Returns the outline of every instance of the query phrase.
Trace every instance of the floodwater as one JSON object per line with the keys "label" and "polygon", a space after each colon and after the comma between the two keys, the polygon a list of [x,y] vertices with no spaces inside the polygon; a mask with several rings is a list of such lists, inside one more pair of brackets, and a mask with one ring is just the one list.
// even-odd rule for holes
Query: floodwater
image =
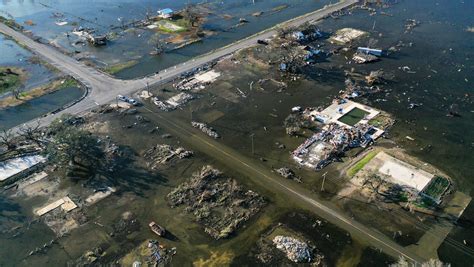
{"label": "floodwater", "polygon": [[[379,62],[368,65],[349,64],[340,56],[334,56],[327,62],[313,68],[306,80],[291,83],[284,93],[266,92],[248,92],[249,82],[260,78],[247,74],[246,79],[233,83],[231,88],[240,88],[248,94],[247,98],[239,98],[238,104],[212,96],[216,104],[211,107],[208,93],[204,91],[202,99],[191,102],[190,107],[196,110],[201,109],[202,113],[195,112],[196,118],[204,120],[211,110],[220,110],[225,115],[209,123],[224,137],[220,141],[246,155],[251,155],[251,143],[250,134],[255,133],[255,154],[267,158],[274,167],[292,164],[288,152],[295,148],[303,139],[286,137],[282,122],[293,106],[312,106],[327,105],[344,85],[343,69],[354,68],[359,72],[381,69],[396,76],[394,81],[383,86],[388,93],[372,96],[367,100],[368,104],[393,114],[397,120],[395,127],[390,130],[390,138],[410,153],[448,173],[454,180],[459,190],[472,196],[474,185],[471,175],[474,162],[474,128],[473,83],[474,33],[467,32],[465,28],[474,26],[474,2],[443,0],[434,2],[430,0],[409,1],[405,0],[384,11],[391,15],[369,16],[366,11],[357,11],[353,15],[322,22],[320,27],[325,31],[332,32],[345,26],[370,31],[370,45],[385,49],[395,45],[400,41],[406,44],[400,51],[385,57]],[[197,154],[198,159],[182,163],[156,175],[140,172],[122,173],[119,180],[124,184],[123,191],[88,210],[88,216],[105,227],[90,223],[74,231],[46,254],[24,259],[30,250],[50,240],[53,234],[39,222],[34,223],[19,236],[5,235],[0,238],[0,245],[9,249],[1,252],[0,265],[29,265],[33,262],[43,265],[63,265],[68,260],[76,258],[85,250],[102,243],[112,243],[116,251],[123,252],[139,241],[151,237],[145,233],[146,223],[152,219],[163,218],[163,224],[169,225],[176,236],[183,237],[183,241],[170,243],[179,247],[176,265],[186,265],[196,258],[206,255],[206,251],[222,248],[237,251],[249,249],[262,229],[269,225],[268,220],[275,222],[283,210],[271,205],[257,220],[228,241],[211,241],[189,218],[167,208],[163,197],[202,163],[218,164]],[[471,203],[448,240],[439,249],[440,258],[454,266],[470,266],[474,261],[473,255],[453,244],[453,239],[460,245],[465,239],[468,244],[474,244],[474,232],[472,225],[474,218],[474,209]],[[14,200],[0,196],[0,222],[13,226],[18,224],[27,225],[32,218],[31,211],[37,200]],[[135,211],[143,225],[140,233],[128,236],[126,241],[111,239],[105,234],[122,212],[128,210]],[[148,138],[145,130],[133,129],[124,137],[121,126],[117,125],[111,138],[135,149],[139,152],[147,146],[164,140]],[[132,77],[146,74],[154,64],[145,62],[119,75]],[[388,261],[367,248],[363,254],[363,262],[373,264]],[[190,121],[190,110],[186,108],[167,115],[177,120]],[[404,33],[405,20],[414,18],[422,23],[410,33]],[[319,190],[320,183],[310,184],[314,172],[299,170],[303,180]],[[451,104],[457,104],[461,117],[446,117]],[[25,6],[34,5],[47,14],[52,12],[36,2],[23,2]],[[21,14],[25,19],[32,15],[30,9],[24,8]],[[338,181],[331,182],[328,178],[327,190],[337,186]],[[409,103],[423,103],[419,108],[408,109]],[[286,149],[277,149],[276,141],[286,144]],[[188,54],[181,54],[183,61],[193,53],[192,45]],[[7,2],[12,6],[20,10],[18,2]],[[404,65],[411,69],[411,73],[401,70]],[[281,202],[281,197],[267,194]],[[415,141],[406,140],[407,135],[413,137]],[[224,170],[237,177],[231,170]],[[170,57],[169,64],[176,60]],[[104,2],[98,2],[109,8]]]}
{"label": "floodwater", "polygon": [[[474,44],[474,34],[466,29],[474,26],[473,2],[439,1],[402,1],[390,8],[382,10],[387,13],[372,16],[366,11],[357,11],[353,14],[336,20],[328,19],[320,24],[323,31],[332,32],[345,27],[352,27],[369,32],[370,36],[361,42],[355,42],[354,46],[369,46],[386,50],[402,42],[401,50],[383,57],[380,62],[364,65],[349,64],[342,54],[309,68],[307,80],[290,83],[288,89],[280,93],[270,90],[259,92],[249,90],[249,83],[262,78],[259,73],[241,69],[241,79],[223,78],[203,94],[203,99],[190,103],[190,107],[176,113],[173,118],[188,121],[192,114],[195,120],[208,121],[224,138],[220,141],[246,155],[265,158],[269,167],[276,168],[295,165],[289,158],[289,152],[301,143],[303,139],[286,137],[282,122],[293,106],[327,106],[344,86],[344,70],[352,69],[367,74],[371,71],[382,69],[387,74],[395,77],[384,86],[385,92],[359,100],[393,114],[397,122],[389,133],[389,138],[409,153],[435,166],[452,177],[457,189],[473,197],[474,182],[471,175],[474,164],[474,106],[473,102]],[[472,202],[448,238],[438,251],[441,259],[456,266],[472,265],[474,261],[474,252],[463,243],[474,244],[474,231],[471,226],[474,219],[474,210]],[[414,244],[422,233],[416,224],[401,227],[404,237],[397,241],[403,244]],[[319,175],[299,170],[303,181],[310,182],[314,189],[321,187],[321,179],[312,184],[313,177]],[[410,32],[405,33],[406,19],[417,19],[421,24]],[[221,99],[223,89],[237,96],[238,104]],[[330,179],[325,188],[337,188],[342,183],[337,179]],[[384,218],[394,221],[405,218],[390,218],[394,214],[378,212]],[[450,110],[459,111],[460,117],[447,116]],[[378,209],[374,207],[359,208],[359,212],[370,209],[377,214]],[[255,156],[251,154],[252,134],[255,145]],[[239,97],[236,87],[245,92],[246,97]],[[225,114],[209,120],[209,114]],[[375,224],[384,220],[365,218]],[[410,103],[420,104],[418,108],[410,109]],[[279,149],[277,142],[285,144],[287,148]],[[328,167],[329,174],[337,175],[333,168]],[[415,141],[407,140],[406,136],[413,137]],[[430,222],[424,222],[428,227]]]}
{"label": "floodwater", "polygon": [[[36,64],[28,61],[33,56],[32,53],[18,45],[17,43],[5,37],[4,35],[0,34],[0,66],[10,66],[17,67],[25,69],[28,75],[25,86],[22,91],[34,88],[44,84],[52,80],[57,77],[57,73],[53,72],[44,66],[40,64]],[[8,96],[8,93],[3,94]],[[2,98],[1,94],[0,98]]]}
{"label": "floodwater", "polygon": [[[474,25],[473,13],[474,1],[441,1],[403,1],[386,12],[394,17],[384,16],[369,17],[363,12],[343,18],[335,23],[323,22],[323,28],[336,29],[342,27],[354,27],[373,32],[371,36],[379,42],[374,45],[386,49],[400,40],[407,44],[412,43],[412,47],[406,47],[379,63],[355,68],[369,70],[383,69],[396,75],[395,82],[384,87],[391,90],[390,94],[369,98],[369,104],[395,115],[397,122],[389,135],[402,147],[410,153],[448,173],[454,179],[457,189],[474,197],[474,181],[471,174],[474,163],[474,60],[474,34],[466,29]],[[474,244],[474,232],[472,225],[474,218],[474,205],[472,201],[453,231],[438,251],[440,258],[457,266],[473,265],[474,254],[471,248],[465,248],[464,239],[469,244]],[[406,19],[416,19],[422,23],[411,33],[405,34],[403,26]],[[452,117],[446,116],[454,103],[461,117]],[[423,104],[419,108],[409,109],[410,102]],[[399,68],[407,65],[414,73],[407,73]],[[408,141],[405,136],[413,137],[416,141]],[[376,36],[382,32],[381,38]]]}
{"label": "floodwater", "polygon": [[[59,108],[81,97],[83,90],[78,88],[66,88],[47,94],[17,106],[0,109],[0,129],[8,129],[20,124],[42,116]],[[60,75],[41,64],[29,61],[34,55],[13,41],[0,34],[0,66],[11,66],[24,69],[28,75],[20,91],[24,92],[47,84],[60,77]],[[0,96],[0,98],[9,96],[12,94],[8,92]]]}
{"label": "floodwater", "polygon": [[[280,0],[274,1],[253,1],[249,0],[231,1],[207,1],[203,4],[211,13],[202,27],[206,30],[213,30],[216,34],[198,43],[158,56],[149,56],[152,47],[148,40],[154,31],[142,29],[136,29],[132,31],[122,31],[115,28],[120,25],[145,18],[147,14],[153,15],[161,8],[169,7],[175,10],[181,9],[188,3],[203,3],[199,1],[155,1],[143,0],[130,2],[125,0],[113,1],[108,0],[104,1],[54,1],[0,1],[0,15],[7,17],[12,17],[29,31],[66,51],[75,53],[78,58],[91,60],[99,67],[130,61],[138,61],[137,65],[115,74],[119,78],[130,79],[147,75],[220,47],[286,20],[320,8],[329,1]],[[0,58],[0,65],[21,65],[31,74],[26,85],[28,89],[42,84],[54,78],[54,74],[43,66],[24,63],[26,59],[31,56],[29,52],[1,36],[0,47],[2,54]],[[99,33],[116,32],[118,37],[110,42],[104,47],[94,47],[84,43],[76,44],[73,35],[65,35],[78,26],[93,28]],[[77,94],[71,94],[69,98],[49,99],[59,94],[52,94],[42,98],[59,103],[65,104],[73,101]],[[17,125],[24,122],[23,116],[10,118],[8,125]],[[240,27],[228,30],[233,26],[238,23],[240,18],[245,18],[250,22]],[[33,109],[28,117],[39,115],[43,108],[36,109],[31,105],[27,106]],[[264,11],[263,15],[257,18],[251,15],[259,11]],[[56,25],[57,21],[68,21],[67,25],[62,26]],[[272,9],[286,5],[280,12],[273,12]],[[223,19],[223,14],[230,14],[232,19]],[[1,112],[3,117],[9,113]],[[62,14],[59,18],[53,14]],[[23,114],[29,113],[25,109]],[[34,22],[29,24],[24,22]]]}
{"label": "floodwater", "polygon": [[[138,60],[139,64],[134,67],[116,74],[119,78],[133,78],[155,72],[227,44],[294,17],[320,8],[329,1],[324,0],[318,1],[290,0],[258,1],[247,0],[231,1],[189,1],[181,0],[177,1],[163,0],[159,1],[141,0],[132,2],[127,0],[83,1],[47,1],[3,1],[0,5],[3,15],[8,14],[12,16],[28,30],[52,43],[61,47],[70,52],[80,53],[80,57],[90,59],[100,66],[133,60]],[[188,3],[201,3],[210,13],[202,28],[217,33],[201,42],[194,44],[178,50],[158,56],[149,56],[152,47],[148,40],[154,32],[146,29],[138,29],[123,31],[115,27],[134,21],[144,19],[147,14],[155,15],[157,10],[167,7],[177,10],[182,9]],[[76,40],[73,35],[67,37],[66,33],[79,26],[95,29],[97,33],[106,33],[113,32],[117,33],[118,38],[111,40],[106,47],[92,47],[86,44],[75,44]],[[250,22],[240,27],[229,29],[239,22],[239,18],[245,18]],[[283,5],[288,5],[278,13],[271,10]],[[263,11],[263,15],[259,17],[252,17],[252,13]],[[54,22],[67,21],[67,25],[59,26]],[[23,24],[31,19],[33,26]],[[62,13],[61,17],[53,16],[53,13]],[[223,15],[230,15],[230,18],[224,19]]]}
{"label": "floodwater", "polygon": [[19,105],[0,110],[0,130],[9,129],[20,124],[37,118],[54,111],[75,100],[80,98],[84,93],[82,89],[75,87],[68,88],[65,88],[39,97],[31,100]]}

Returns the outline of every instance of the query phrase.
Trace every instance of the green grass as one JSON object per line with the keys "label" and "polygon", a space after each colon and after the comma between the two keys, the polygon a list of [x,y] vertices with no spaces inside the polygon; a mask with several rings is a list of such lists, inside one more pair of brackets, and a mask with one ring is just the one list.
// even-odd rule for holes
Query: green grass
{"label": "green grass", "polygon": [[353,166],[349,169],[347,173],[349,177],[351,177],[353,176],[359,171],[378,154],[378,151],[371,151],[363,158]]}
{"label": "green grass", "polygon": [[2,16],[0,16],[0,22],[1,22],[8,26],[17,30],[23,30],[23,26],[22,26],[19,24],[13,19],[9,19]]}
{"label": "green grass", "polygon": [[[175,33],[184,32],[188,30],[188,26],[185,25],[190,23],[184,19],[179,19],[181,20],[173,21],[165,21],[163,20],[159,22],[158,23],[157,25],[159,30],[166,33]],[[180,27],[179,29],[175,29],[167,27],[166,26],[167,24],[172,25],[174,25]]]}
{"label": "green grass", "polygon": [[191,28],[191,26],[192,26],[190,21],[186,19],[182,18],[183,19],[179,19],[172,22],[173,23],[186,29]]}
{"label": "green grass", "polygon": [[57,88],[60,89],[75,87],[79,87],[79,83],[74,79],[72,78],[68,78]]}
{"label": "green grass", "polygon": [[376,117],[372,119],[367,123],[369,124],[376,127],[380,127],[383,123],[383,122],[380,118]]}
{"label": "green grass", "polygon": [[129,61],[120,63],[108,66],[102,70],[105,71],[107,73],[111,74],[115,74],[125,69],[133,66],[137,64],[139,62],[135,60],[131,60]]}
{"label": "green grass", "polygon": [[408,196],[406,192],[400,192],[399,197],[398,201],[399,200],[401,202],[408,202]]}

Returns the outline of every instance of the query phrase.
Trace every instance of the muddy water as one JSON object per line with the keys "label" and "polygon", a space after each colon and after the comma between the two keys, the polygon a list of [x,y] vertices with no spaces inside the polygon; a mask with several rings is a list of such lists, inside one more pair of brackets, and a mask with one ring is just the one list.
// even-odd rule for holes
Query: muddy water
{"label": "muddy water", "polygon": [[0,110],[0,129],[8,129],[42,116],[50,112],[54,111],[75,100],[81,97],[84,93],[82,89],[74,87],[69,88],[65,88],[39,97],[26,102],[17,106]]}
{"label": "muddy water", "polygon": [[[76,88],[66,88],[37,98],[14,107],[0,109],[0,129],[7,129],[41,116],[49,112],[51,112],[81,97],[83,93],[82,89]],[[20,91],[24,92],[47,84],[60,76],[60,74],[47,68],[46,66],[37,63],[33,63],[29,61],[34,55],[30,52],[23,48],[13,41],[0,34],[0,66],[14,66],[25,70],[27,77]],[[12,94],[8,92],[0,96],[0,98],[9,96]]]}
{"label": "muddy water", "polygon": [[[112,28],[145,18],[147,14],[155,15],[157,10],[168,7],[177,10],[182,9],[186,3],[199,3],[203,1],[171,1],[167,0],[155,1],[146,0],[134,1],[123,0],[117,1],[106,0],[102,1],[78,1],[68,0],[66,1],[5,1],[0,3],[0,7],[4,15],[9,14],[15,18],[20,24],[30,20],[34,22],[33,26],[25,25],[26,29],[72,52],[76,51],[91,59],[101,66],[131,60],[139,60],[140,64],[135,67],[117,74],[120,78],[132,78],[149,74],[229,43],[283,21],[319,8],[330,1],[279,0],[273,1],[253,1],[249,0],[229,1],[207,1],[202,5],[212,13],[206,19],[203,29],[215,31],[217,34],[201,43],[196,44],[175,52],[156,57],[149,56],[152,47],[148,41],[153,32],[149,30],[138,29],[126,32]],[[70,32],[77,26],[93,28],[99,33],[117,32],[119,38],[114,39],[105,47],[91,47],[85,44],[74,44],[76,38],[67,36],[65,32]],[[232,26],[238,23],[240,18],[246,18],[250,23],[229,31]],[[285,4],[288,8],[283,8],[278,13],[271,10]],[[59,26],[54,23],[60,20],[69,22],[64,26]],[[63,18],[52,17],[53,12],[63,13]],[[259,17],[252,17],[252,13],[263,11],[263,15]],[[230,15],[231,19],[224,19],[222,15]]]}
{"label": "muddy water", "polygon": [[[473,34],[464,31],[466,27],[474,25],[470,11],[474,7],[472,2],[433,1],[421,0],[417,1],[404,1],[385,11],[395,16],[369,16],[364,10],[337,20],[330,20],[322,24],[323,29],[329,31],[348,26],[371,31],[376,20],[372,38],[378,40],[376,46],[386,49],[401,40],[414,44],[374,64],[363,66],[347,65],[342,57],[334,57],[320,66],[341,65],[347,70],[354,66],[358,72],[381,69],[396,74],[395,82],[385,86],[391,93],[371,97],[368,103],[395,115],[399,122],[391,132],[391,138],[411,153],[449,173],[462,191],[471,195],[474,188],[470,168],[474,162],[472,150],[473,123],[472,102],[463,101],[466,93],[472,95],[472,54]],[[21,261],[28,249],[40,245],[53,236],[40,225],[32,227],[24,234],[18,237],[4,236],[0,239],[1,247],[12,247],[1,258],[4,265],[41,263],[45,265],[64,261],[78,257],[84,250],[101,243],[111,243],[111,253],[122,254],[134,244],[150,237],[145,224],[150,220],[161,220],[181,241],[169,243],[178,247],[176,264],[187,265],[194,259],[208,256],[210,251],[249,250],[257,235],[288,208],[268,207],[262,215],[230,241],[211,241],[190,218],[166,207],[164,197],[174,185],[178,184],[197,167],[204,163],[218,164],[209,159],[201,157],[198,152],[197,159],[174,166],[155,175],[132,170],[120,174],[117,178],[124,188],[119,194],[103,201],[89,211],[92,222],[97,221],[105,227],[90,223],[64,239],[61,243],[66,249],[55,247],[46,255],[37,256]],[[243,78],[232,83],[232,89],[237,87],[248,93],[247,99],[237,96],[239,105],[216,96],[212,90],[202,92],[202,99],[193,102],[182,110],[169,114],[176,120],[189,121],[191,117],[190,108],[197,111],[192,115],[204,120],[213,109],[223,112],[224,116],[210,123],[223,137],[222,142],[248,156],[252,156],[250,134],[255,133],[255,161],[260,157],[267,158],[268,167],[295,166],[289,158],[289,152],[302,142],[304,138],[288,138],[281,124],[293,105],[312,106],[326,105],[344,85],[343,71],[337,68],[290,84],[285,92],[248,92],[249,82],[258,79],[258,74],[244,74]],[[127,241],[110,239],[106,234],[110,226],[127,209],[137,213],[142,227],[140,232],[129,236]],[[157,137],[151,138],[145,134],[147,129],[132,129],[125,133],[118,123],[112,131],[112,137],[121,143],[134,147],[137,153],[153,142],[164,142]],[[2,218],[27,222],[32,202],[12,201],[2,202]],[[474,244],[474,233],[472,229],[474,209],[470,206],[451,236],[461,242],[464,238],[469,243]],[[469,254],[459,252],[451,243],[445,243],[439,251],[441,259],[451,262],[455,266],[471,265],[474,261]],[[316,191],[320,188],[320,174],[304,170],[297,170],[298,175]],[[375,252],[367,248],[362,254],[363,263],[372,264],[388,261]],[[403,34],[406,17],[421,20],[421,25],[410,34]],[[458,103],[462,117],[458,118],[449,118],[445,116],[451,103]],[[341,183],[328,179],[325,189],[330,192],[336,191]],[[411,101],[422,102],[423,106],[413,110],[406,108]],[[397,68],[408,65],[415,73],[406,73]],[[328,177],[333,177],[337,170],[330,166]],[[285,149],[277,149],[276,141],[286,145]],[[406,134],[415,137],[414,143],[405,139]],[[129,118],[123,125],[128,124],[134,120]],[[428,144],[432,145],[430,151],[425,150]],[[274,194],[266,192],[269,196],[278,199]],[[219,166],[231,175],[232,171]],[[178,142],[173,138],[165,142]]]}
{"label": "muddy water", "polygon": [[[26,70],[28,76],[22,91],[34,88],[46,83],[52,80],[58,76],[58,75],[50,70],[44,66],[40,64],[34,64],[28,61],[33,55],[27,50],[18,45],[17,43],[5,37],[4,35],[0,34],[0,66],[12,66],[21,68]],[[0,98],[2,98],[1,94]]]}
{"label": "muddy water", "polygon": [[[285,92],[249,92],[249,83],[261,78],[260,73],[248,73],[241,71],[242,78],[230,81],[230,91],[237,95],[238,104],[216,97],[217,93],[210,88],[204,99],[190,104],[190,108],[175,113],[175,119],[190,120],[192,109],[194,119],[206,120],[210,112],[217,110],[225,115],[210,123],[223,137],[222,142],[251,157],[251,134],[255,134],[255,159],[265,158],[269,167],[293,166],[288,153],[304,140],[302,138],[287,138],[281,123],[293,106],[312,106],[327,105],[344,85],[343,69],[350,70],[353,66],[357,72],[367,73],[372,70],[383,69],[386,73],[395,75],[394,81],[384,86],[387,92],[361,100],[395,115],[398,122],[390,132],[391,139],[410,153],[435,166],[452,176],[459,190],[472,195],[474,184],[470,175],[474,160],[473,147],[474,123],[473,86],[473,34],[466,31],[474,22],[470,13],[474,7],[472,2],[432,1],[403,1],[386,11],[389,15],[369,16],[366,11],[359,11],[338,20],[328,20],[321,23],[322,30],[330,32],[346,26],[357,28],[370,32],[370,37],[354,45],[378,47],[385,50],[401,41],[406,45],[400,51],[384,57],[381,62],[362,66],[347,62],[343,56],[333,56],[326,62],[314,67],[310,72],[309,81],[292,82]],[[456,266],[463,266],[474,261],[473,254],[468,251],[460,252],[458,247],[465,238],[467,243],[474,243],[474,232],[471,226],[474,214],[472,208],[468,208],[449,240],[439,249],[440,257]],[[317,191],[321,185],[320,174],[299,170],[298,174]],[[412,234],[398,241],[404,244],[415,243],[420,234],[416,226],[410,223],[400,230]],[[414,18],[422,23],[410,33],[405,33],[405,21]],[[457,105],[461,116],[453,118],[446,116],[452,103]],[[326,185],[328,191],[337,189],[341,183],[335,179],[333,184]],[[408,109],[409,103],[422,103],[421,108]],[[247,94],[247,98],[239,97],[236,88],[240,88]],[[286,149],[277,149],[276,141],[286,144]],[[326,170],[336,175],[335,165]],[[411,73],[401,70],[405,65],[411,69]],[[416,141],[407,141],[406,135],[413,137]],[[223,86],[216,83],[215,87]]]}

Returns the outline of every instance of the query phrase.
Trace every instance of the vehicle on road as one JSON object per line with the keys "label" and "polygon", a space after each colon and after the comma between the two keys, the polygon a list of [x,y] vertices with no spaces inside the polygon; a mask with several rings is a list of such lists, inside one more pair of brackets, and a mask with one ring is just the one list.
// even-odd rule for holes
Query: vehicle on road
{"label": "vehicle on road", "polygon": [[132,98],[128,98],[126,102],[127,102],[133,105],[134,106],[140,105],[138,104],[140,103],[136,100]]}
{"label": "vehicle on road", "polygon": [[124,102],[128,102],[128,98],[122,95],[118,95],[117,98],[119,100]]}

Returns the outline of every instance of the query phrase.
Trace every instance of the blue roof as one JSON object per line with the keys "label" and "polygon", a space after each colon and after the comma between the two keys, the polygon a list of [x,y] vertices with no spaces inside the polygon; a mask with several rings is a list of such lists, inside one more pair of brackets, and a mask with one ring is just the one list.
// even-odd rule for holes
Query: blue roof
{"label": "blue roof", "polygon": [[166,9],[159,10],[158,13],[163,14],[169,14],[173,13],[173,10],[169,8],[164,8]]}

